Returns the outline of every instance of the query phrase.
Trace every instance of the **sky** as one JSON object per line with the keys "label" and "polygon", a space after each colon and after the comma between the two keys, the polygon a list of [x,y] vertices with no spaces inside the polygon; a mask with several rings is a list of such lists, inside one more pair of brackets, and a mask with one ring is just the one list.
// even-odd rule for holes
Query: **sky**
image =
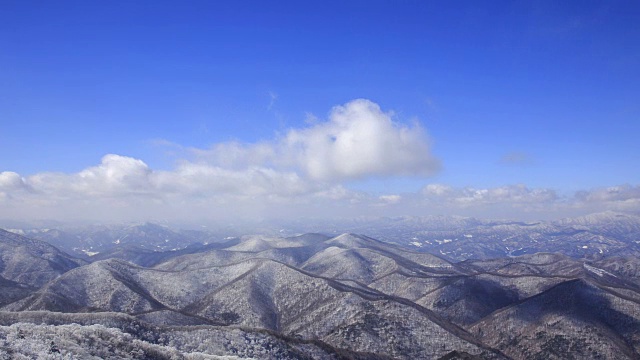
{"label": "sky", "polygon": [[0,8],[0,219],[29,220],[37,219],[114,221],[135,220],[213,220],[425,215],[453,215],[523,219],[548,219],[608,210],[640,212],[640,4],[636,1],[199,1],[7,1]]}

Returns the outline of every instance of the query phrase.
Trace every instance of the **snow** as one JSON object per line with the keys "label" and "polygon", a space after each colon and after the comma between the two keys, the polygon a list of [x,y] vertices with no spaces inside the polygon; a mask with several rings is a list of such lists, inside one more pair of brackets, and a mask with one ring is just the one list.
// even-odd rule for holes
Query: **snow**
{"label": "snow", "polygon": [[595,267],[589,265],[585,263],[583,266],[585,269],[601,277],[602,277],[605,275],[607,275],[615,277],[613,274],[605,270]]}
{"label": "snow", "polygon": [[436,240],[438,239],[434,240],[435,241],[440,245],[452,242],[454,240],[450,239]]}

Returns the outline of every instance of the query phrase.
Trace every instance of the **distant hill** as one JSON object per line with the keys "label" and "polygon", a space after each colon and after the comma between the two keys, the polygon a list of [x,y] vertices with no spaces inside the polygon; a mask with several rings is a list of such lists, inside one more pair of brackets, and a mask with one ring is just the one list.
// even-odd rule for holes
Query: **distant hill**
{"label": "distant hill", "polygon": [[[334,237],[343,233],[363,234],[387,243],[393,243],[419,251],[439,255],[451,261],[460,261],[470,259],[486,259],[544,252],[561,253],[574,258],[600,259],[612,256],[640,255],[640,216],[608,211],[575,218],[569,218],[556,221],[539,221],[529,222],[468,218],[456,216],[411,216],[388,218],[368,218],[333,221],[313,221],[305,223],[273,224],[246,228],[249,234],[253,229],[262,235],[237,246],[246,247],[246,251],[265,250],[262,237],[285,238],[316,230],[322,234],[302,235],[314,241],[320,236]],[[43,229],[13,229],[20,234],[47,242],[74,256],[90,260],[93,255],[95,260],[109,258],[111,254],[119,258],[126,258],[122,249],[132,252],[139,247],[140,260],[130,259],[149,266],[152,261],[142,253],[177,251],[193,246],[200,246],[230,241],[240,229],[210,230],[180,230],[157,224],[147,223],[133,225],[109,225],[49,228]]]}

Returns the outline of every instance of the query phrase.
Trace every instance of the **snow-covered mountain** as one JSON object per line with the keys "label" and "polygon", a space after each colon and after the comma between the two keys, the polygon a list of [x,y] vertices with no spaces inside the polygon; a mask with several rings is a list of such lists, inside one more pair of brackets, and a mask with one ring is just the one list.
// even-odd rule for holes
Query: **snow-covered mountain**
{"label": "snow-covered mountain", "polygon": [[[314,231],[332,236],[347,233],[365,234],[373,238],[410,247],[417,251],[437,254],[451,260],[482,259],[545,252],[558,252],[576,258],[599,258],[640,254],[640,216],[609,211],[580,217],[551,221],[524,222],[501,220],[491,220],[453,216],[440,216],[346,219],[338,221],[310,221],[305,223],[269,224],[246,228],[246,233],[257,233],[275,238],[285,237]],[[234,239],[242,229],[219,229],[181,230],[162,225],[147,223],[134,225],[110,225],[50,228],[44,229],[14,229],[17,233],[48,242],[74,256],[88,259],[97,255],[93,260],[109,258],[111,254],[120,253],[119,258],[134,259],[134,254],[127,258],[126,252],[151,253],[182,250],[190,246],[199,248],[204,244],[220,243]],[[261,244],[245,244],[239,246],[253,246],[252,250]]]}
{"label": "snow-covered mountain", "polygon": [[[22,262],[39,264],[43,257],[61,256],[67,266],[53,276],[50,268],[37,266],[28,267],[49,276],[48,280],[36,284],[31,276],[6,279],[7,288],[21,290],[4,297],[0,313],[0,332],[7,340],[0,344],[0,354],[43,351],[52,340],[58,350],[70,354],[103,353],[105,344],[113,342],[122,358],[171,358],[212,358],[217,355],[275,359],[286,358],[408,359],[413,358],[477,358],[496,359],[563,358],[570,357],[610,359],[636,358],[640,356],[640,260],[634,256],[579,260],[561,254],[543,253],[493,259],[457,262],[362,235],[347,233],[332,237],[313,233],[297,237],[249,236],[210,248],[202,248],[189,252],[157,252],[164,255],[144,267],[115,257],[84,264],[41,242],[4,232],[0,240],[3,257],[20,247],[30,249]],[[87,340],[98,335],[105,343]]]}
{"label": "snow-covered mountain", "polygon": [[587,216],[556,221],[521,222],[452,217],[407,217],[373,220],[351,230],[383,240],[413,247],[417,250],[441,255],[451,260],[484,259],[507,256],[515,256],[540,252],[557,252],[576,258],[599,258],[640,254],[640,216],[611,212],[604,212]]}
{"label": "snow-covered mountain", "polygon": [[63,226],[59,228],[31,229],[13,229],[14,232],[36,239],[45,241],[73,255],[87,259],[91,256],[106,252],[116,252],[120,249],[130,249],[137,248],[142,251],[151,252],[180,250],[197,243],[206,243],[218,241],[219,237],[209,232],[193,230],[175,230],[169,227],[151,223],[128,225]]}
{"label": "snow-covered mountain", "polygon": [[87,263],[86,261],[72,257],[46,242],[32,239],[0,229],[0,275],[2,279],[33,287],[39,287],[56,278],[62,274],[74,268],[78,267]]}

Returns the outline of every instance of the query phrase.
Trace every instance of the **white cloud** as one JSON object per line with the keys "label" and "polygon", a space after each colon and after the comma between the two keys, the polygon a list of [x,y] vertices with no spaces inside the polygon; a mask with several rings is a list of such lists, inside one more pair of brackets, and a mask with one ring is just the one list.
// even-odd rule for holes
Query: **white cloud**
{"label": "white cloud", "polygon": [[472,187],[458,188],[456,189],[446,185],[438,184],[429,184],[422,189],[422,194],[427,198],[432,200],[445,201],[449,203],[455,203],[464,206],[468,205],[505,203],[518,204],[549,203],[557,200],[558,196],[554,190],[550,189],[531,189],[522,184],[512,185],[493,188],[478,189]]}
{"label": "white cloud", "polygon": [[154,170],[141,160],[124,156],[110,154],[103,157],[100,164],[72,174],[56,173],[41,173],[25,178],[13,172],[0,172],[0,218],[37,218],[42,217],[61,220],[73,220],[79,217],[97,220],[142,220],[161,217],[176,220],[190,218],[223,219],[227,220],[300,215],[305,213],[305,206],[324,206],[328,203],[348,205],[360,195],[341,186],[310,181],[291,171],[279,171],[271,168],[252,166],[242,169],[233,169],[185,161],[171,171]]}
{"label": "white cloud", "polygon": [[273,107],[275,103],[278,98],[278,96],[275,92],[271,91],[269,91],[268,96],[269,94],[270,101],[267,107],[267,110],[271,110]]}
{"label": "white cloud", "polygon": [[189,148],[189,151],[198,161],[209,164],[225,168],[236,169],[240,169],[255,166],[268,166],[273,167],[273,163],[277,158],[276,148],[272,143],[264,142],[253,144],[244,144],[234,141],[215,144],[208,149]]}
{"label": "white cloud", "polygon": [[501,217],[512,218],[516,215],[529,217],[533,216],[547,217],[555,215],[561,210],[560,206],[564,200],[553,189],[535,188],[530,188],[522,184],[512,185],[490,188],[478,188],[470,187],[456,188],[442,184],[428,184],[421,191],[422,198],[419,202],[419,206],[432,209],[436,209],[444,213],[450,214],[489,217]]}
{"label": "white cloud", "polygon": [[0,190],[5,191],[13,191],[26,188],[26,184],[25,179],[18,174],[14,172],[9,171],[0,172]]}
{"label": "white cloud", "polygon": [[426,196],[442,196],[451,193],[453,189],[449,186],[441,184],[429,184],[422,189],[422,193]]}
{"label": "white cloud", "polygon": [[303,129],[289,131],[281,144],[281,148],[285,159],[290,158],[295,166],[299,167],[311,178],[321,180],[339,180],[360,178],[372,175],[431,175],[439,169],[439,161],[431,155],[429,141],[423,129],[417,124],[412,127],[401,125],[392,121],[391,114],[383,112],[378,105],[368,100],[361,99],[352,101],[342,106],[335,107],[331,113],[328,121]]}
{"label": "white cloud", "polygon": [[30,188],[25,179],[18,174],[14,172],[9,171],[0,172],[0,200],[6,200],[11,198],[15,195],[25,191],[30,191]]}
{"label": "white cloud", "polygon": [[521,184],[513,185],[487,189],[481,189],[467,188],[463,189],[460,196],[456,198],[456,201],[466,204],[475,202],[488,204],[501,203],[526,204],[549,203],[555,201],[558,197],[555,191],[551,189],[531,189]]}
{"label": "white cloud", "polygon": [[475,188],[471,187],[457,188],[441,184],[428,184],[421,191],[422,198],[413,202],[414,209],[421,208],[451,214],[487,217],[522,218],[555,218],[567,216],[583,215],[589,213],[610,210],[640,212],[640,186],[624,185],[579,191],[573,194],[561,195],[552,189],[542,188],[530,188],[522,184],[504,186],[492,188]]}
{"label": "white cloud", "polygon": [[79,217],[97,220],[144,220],[162,218],[176,221],[193,220],[209,221],[214,220],[236,221],[269,218],[293,218],[302,216],[327,217],[389,216],[439,214],[528,219],[564,217],[606,210],[640,210],[640,187],[627,185],[583,191],[571,196],[560,196],[553,189],[531,188],[521,184],[489,188],[458,188],[443,184],[428,184],[418,193],[374,195],[347,189],[343,186],[306,178],[295,172],[256,166],[249,166],[243,169],[233,169],[202,163],[184,161],[171,171],[154,170],[141,160],[119,155],[106,155],[100,164],[72,174],[43,173],[24,178],[13,172],[0,172],[0,218],[28,219],[33,218],[47,218],[61,220],[73,220]]}
{"label": "white cloud", "polygon": [[407,126],[394,122],[392,114],[383,112],[377,104],[367,100],[355,100],[342,106],[334,107],[326,121],[316,119],[299,129],[292,129],[277,138],[251,144],[228,142],[215,144],[208,149],[187,148],[171,143],[171,150],[184,156],[171,170],[154,170],[141,159],[112,154],[104,156],[99,164],[75,173],[41,173],[26,177],[10,171],[0,172],[0,218],[24,219],[43,218],[70,220],[80,217],[101,220],[145,220],[159,217],[173,220],[196,219],[247,219],[309,216],[322,217],[338,217],[452,214],[486,217],[527,218],[565,216],[605,210],[640,210],[640,187],[627,185],[583,191],[569,196],[561,196],[552,189],[530,188],[522,184],[485,188],[458,188],[443,184],[429,184],[416,193],[393,193],[401,189],[387,189],[388,194],[378,195],[348,189],[342,182],[371,176],[428,175],[438,170],[439,163],[430,152],[430,142],[425,132],[418,124]]}
{"label": "white cloud", "polygon": [[184,163],[175,170],[170,172],[156,172],[153,177],[156,188],[159,193],[176,193],[199,196],[212,196],[224,194],[242,196],[293,196],[306,194],[314,191],[314,185],[306,182],[293,172],[279,172],[270,168],[251,167],[244,170],[234,170],[202,164]]}
{"label": "white cloud", "polygon": [[403,198],[399,195],[381,195],[383,196],[379,196],[379,199],[384,202],[386,203],[393,204],[400,202],[402,199]]}
{"label": "white cloud", "polygon": [[640,200],[640,186],[632,186],[628,184],[623,185],[594,189],[590,191],[581,191],[576,194],[576,198],[586,202],[597,202],[606,201],[623,202],[636,200]]}
{"label": "white cloud", "polygon": [[148,194],[152,192],[151,179],[152,170],[141,160],[112,154],[108,154],[103,157],[99,165],[85,169],[76,174],[48,173],[41,173],[30,177],[26,180],[41,195],[49,194],[57,197],[92,196],[112,196],[138,194]]}
{"label": "white cloud", "polygon": [[[189,148],[156,139],[155,144],[170,148],[170,152],[181,159],[172,170],[153,170],[143,160],[110,153],[103,157],[99,164],[71,174],[46,172],[23,178],[18,173],[4,172],[0,177],[0,202],[8,206],[0,207],[0,217],[28,217],[71,218],[75,217],[114,218],[168,216],[191,216],[195,213],[208,217],[259,216],[264,215],[274,217],[287,213],[297,216],[307,213],[335,215],[366,208],[369,203],[383,201],[387,203],[399,202],[401,198],[392,196],[378,199],[343,187],[342,181],[373,176],[428,175],[438,170],[439,162],[431,155],[429,140],[425,132],[417,123],[411,126],[403,125],[394,121],[391,114],[383,112],[377,104],[367,100],[356,100],[332,109],[327,120],[315,119],[301,128],[291,129],[280,136],[254,143],[228,142],[214,144],[208,149]],[[277,95],[270,94],[272,102],[276,101]]]}
{"label": "white cloud", "polygon": [[640,211],[640,186],[634,186],[627,184],[603,188],[598,188],[587,191],[580,191],[575,194],[574,201],[578,205],[592,209],[599,209],[606,205],[606,209],[621,211]]}
{"label": "white cloud", "polygon": [[[208,197],[233,195],[241,197],[264,196],[278,196],[289,197],[309,194],[320,191],[324,192],[334,187],[307,181],[294,172],[279,171],[269,168],[252,166],[244,169],[231,169],[199,163],[184,161],[172,171],[153,171],[141,160],[119,155],[110,154],[103,157],[100,165],[88,168],[75,174],[43,173],[21,180],[38,191],[39,195],[63,196],[67,198],[109,198],[114,197],[147,196],[161,198],[172,195]],[[10,178],[14,188],[19,175],[13,173],[4,177]]]}
{"label": "white cloud", "polygon": [[403,125],[393,121],[390,113],[383,112],[377,104],[365,99],[359,99],[334,108],[331,112],[328,120],[323,122],[316,120],[299,129],[291,129],[282,137],[254,144],[244,144],[237,142],[218,143],[207,149],[190,149],[197,160],[216,166],[239,168],[250,166],[263,166],[277,169],[294,171],[300,175],[315,181],[337,182],[345,180],[364,178],[370,176],[392,176],[407,175],[428,176],[439,170],[441,164],[430,152],[430,142],[426,133],[417,123],[412,126]]}

